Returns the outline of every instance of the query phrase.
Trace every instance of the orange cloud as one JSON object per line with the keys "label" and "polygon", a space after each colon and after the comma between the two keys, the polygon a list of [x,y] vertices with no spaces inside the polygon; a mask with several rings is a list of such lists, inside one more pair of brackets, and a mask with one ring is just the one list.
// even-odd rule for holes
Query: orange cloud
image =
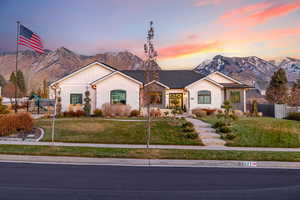
{"label": "orange cloud", "polygon": [[224,23],[228,25],[236,25],[249,26],[253,26],[264,23],[269,20],[278,17],[283,16],[300,8],[300,1],[298,0],[293,0],[288,3],[283,4],[283,3],[279,4],[278,2],[274,1],[266,1],[261,3],[257,3],[252,5],[245,6],[231,11],[226,13],[219,18],[219,23]]}
{"label": "orange cloud", "polygon": [[190,44],[183,44],[175,45],[163,48],[159,50],[159,57],[160,59],[164,59],[175,58],[189,55],[197,53],[205,52],[217,49],[220,45],[220,43],[218,42],[214,42],[210,43],[206,43]]}

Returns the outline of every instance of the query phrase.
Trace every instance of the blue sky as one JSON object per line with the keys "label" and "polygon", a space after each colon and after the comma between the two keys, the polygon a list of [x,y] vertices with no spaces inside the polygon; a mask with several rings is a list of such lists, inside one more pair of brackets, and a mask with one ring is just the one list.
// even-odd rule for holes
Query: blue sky
{"label": "blue sky", "polygon": [[192,68],[204,60],[218,54],[230,56],[248,56],[255,55],[267,59],[277,59],[287,56],[300,58],[300,50],[299,46],[300,40],[300,0],[267,0],[263,1],[253,0],[156,0],[149,1],[143,0],[112,0],[108,1],[102,0],[28,0],[24,1],[10,0],[0,0],[0,51],[14,51],[16,38],[16,21],[20,20],[23,24],[41,36],[44,42],[45,48],[53,50],[63,46],[77,53],[89,55],[106,51],[113,51],[128,50],[140,56],[143,56],[143,45],[150,20],[153,20],[156,33],[155,38],[155,44],[159,54],[159,63],[164,68]]}

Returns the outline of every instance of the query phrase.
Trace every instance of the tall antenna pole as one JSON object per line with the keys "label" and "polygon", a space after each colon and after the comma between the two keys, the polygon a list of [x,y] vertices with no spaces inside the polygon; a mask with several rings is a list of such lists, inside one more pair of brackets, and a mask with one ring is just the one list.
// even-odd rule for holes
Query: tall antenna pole
{"label": "tall antenna pole", "polygon": [[15,22],[17,23],[17,31],[16,46],[16,60],[15,75],[15,113],[19,112],[18,111],[17,104],[17,95],[18,95],[17,91],[18,87],[17,84],[18,80],[17,76],[18,66],[18,53],[19,47],[18,42],[19,38],[20,26],[20,21]]}

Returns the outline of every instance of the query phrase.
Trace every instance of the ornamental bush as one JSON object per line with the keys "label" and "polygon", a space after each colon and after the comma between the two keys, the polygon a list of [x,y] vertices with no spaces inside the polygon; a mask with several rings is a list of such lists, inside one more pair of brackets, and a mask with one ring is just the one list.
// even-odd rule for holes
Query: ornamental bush
{"label": "ornamental bush", "polygon": [[28,113],[20,113],[16,114],[12,114],[0,115],[0,134],[1,136],[5,136],[13,134],[20,132],[27,132],[32,131],[34,123],[34,121],[30,114]]}
{"label": "ornamental bush", "polygon": [[300,112],[290,112],[287,117],[287,119],[291,120],[295,120],[300,121]]}
{"label": "ornamental bush", "polygon": [[103,117],[103,113],[101,109],[95,109],[94,112],[94,116],[99,117]]}

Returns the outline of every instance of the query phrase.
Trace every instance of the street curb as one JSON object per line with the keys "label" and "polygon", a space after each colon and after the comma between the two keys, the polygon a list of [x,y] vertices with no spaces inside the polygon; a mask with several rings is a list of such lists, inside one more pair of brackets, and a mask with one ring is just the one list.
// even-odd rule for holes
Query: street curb
{"label": "street curb", "polygon": [[97,166],[101,165],[106,166],[123,166],[146,167],[198,167],[227,168],[234,168],[273,169],[300,169],[300,162],[284,162],[262,161],[239,161],[217,160],[180,160],[158,159],[130,159],[108,158],[98,158],[76,157],[40,156],[14,155],[0,155],[0,162],[5,163],[20,163],[43,164],[53,164],[76,165],[93,165]]}

